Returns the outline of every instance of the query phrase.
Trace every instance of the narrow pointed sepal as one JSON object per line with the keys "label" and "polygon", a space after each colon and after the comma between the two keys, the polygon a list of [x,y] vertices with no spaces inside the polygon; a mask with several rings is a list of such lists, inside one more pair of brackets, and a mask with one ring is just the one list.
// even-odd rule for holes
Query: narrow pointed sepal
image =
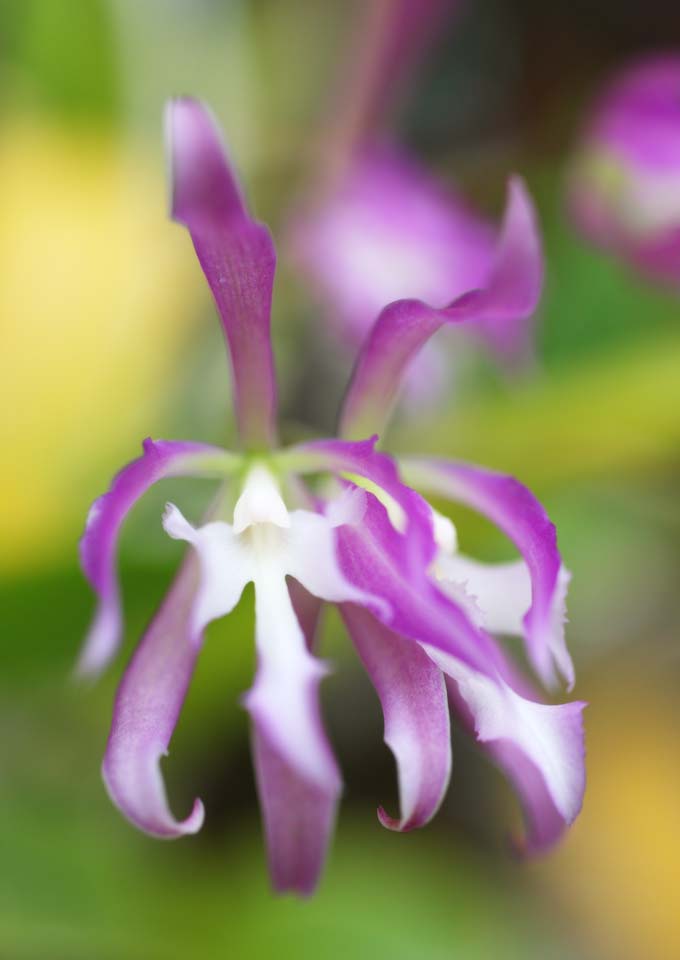
{"label": "narrow pointed sepal", "polygon": [[194,670],[199,648],[188,642],[189,624],[199,577],[196,557],[188,556],[168,595],[138,646],[120,684],[115,701],[113,720],[102,769],[104,781],[112,801],[133,824],[145,832],[161,838],[172,838],[197,832],[203,824],[203,804],[197,799],[189,816],[183,820],[177,820],[169,808],[159,762],[165,756]]}
{"label": "narrow pointed sepal", "polygon": [[342,615],[356,649],[380,698],[385,722],[385,741],[394,755],[397,766],[401,810],[398,818],[390,816],[381,805],[377,816],[384,827],[399,832],[406,832],[427,824],[438,810],[448,786],[451,769],[451,749],[448,706],[444,678],[440,670],[417,644],[394,633],[381,624],[367,611],[355,605],[343,604]]}
{"label": "narrow pointed sepal", "polygon": [[239,458],[219,448],[187,441],[154,441],[147,437],[143,444],[143,455],[125,466],[115,477],[109,490],[95,501],[91,507],[80,543],[80,562],[86,577],[97,595],[97,609],[79,660],[77,670],[80,675],[99,675],[117,651],[122,631],[122,618],[116,562],[117,543],[121,527],[128,513],[140,497],[157,481],[171,476],[199,476],[226,473],[239,462]]}
{"label": "narrow pointed sepal", "polygon": [[188,228],[200,263],[213,295],[221,319],[231,358],[236,415],[243,443],[249,447],[269,447],[275,440],[276,388],[270,335],[271,303],[276,259],[272,239],[266,227],[252,219],[247,210],[239,183],[230,165],[217,123],[208,108],[202,102],[189,98],[179,98],[168,103],[166,110],[166,129],[172,184],[172,217]]}

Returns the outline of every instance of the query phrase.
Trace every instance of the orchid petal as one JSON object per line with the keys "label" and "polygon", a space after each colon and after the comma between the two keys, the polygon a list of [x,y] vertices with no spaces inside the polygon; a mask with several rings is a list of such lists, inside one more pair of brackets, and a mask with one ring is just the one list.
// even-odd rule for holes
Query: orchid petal
{"label": "orchid petal", "polygon": [[198,561],[191,554],[186,559],[169,593],[138,646],[120,684],[116,698],[112,725],[102,769],[104,780],[112,801],[130,821],[142,830],[155,836],[169,838],[197,832],[202,825],[204,813],[201,801],[197,799],[189,816],[183,821],[177,821],[169,810],[159,760],[165,755],[193,672],[199,647],[188,642],[189,622],[199,576]]}
{"label": "orchid petal", "polygon": [[247,583],[254,578],[254,569],[251,557],[229,524],[218,522],[210,522],[197,529],[188,523],[176,506],[168,503],[163,518],[163,527],[172,538],[184,540],[193,545],[199,555],[201,563],[201,578],[194,601],[188,625],[190,641],[198,645],[204,629],[210,622],[231,612],[238,602]]}
{"label": "orchid petal", "polygon": [[366,494],[366,510],[361,524],[340,526],[337,531],[337,546],[340,566],[346,579],[359,586],[372,597],[380,598],[382,605],[366,604],[383,624],[395,632],[412,640],[426,642],[448,653],[482,673],[494,675],[500,670],[506,673],[505,658],[493,639],[473,623],[465,610],[439,590],[429,575],[427,566],[418,564],[408,537],[395,530],[383,505],[372,494]]}
{"label": "orchid petal", "polygon": [[[256,712],[253,716],[252,747],[258,792],[264,823],[270,873],[274,889],[279,892],[292,891],[307,897],[314,891],[322,871],[334,825],[341,787],[340,776],[330,768],[324,783],[316,782],[303,775],[281,750],[268,734],[266,725]],[[312,650],[320,603],[294,579],[289,584],[290,598],[308,650]],[[326,742],[319,714],[317,701],[313,705],[313,717],[317,737],[322,741],[324,753],[332,758],[330,745]]]}
{"label": "orchid petal", "polygon": [[477,738],[512,781],[520,796],[527,820],[527,838],[520,846],[527,852],[536,852],[554,843],[580,813],[585,787],[585,755],[582,713],[585,703],[577,701],[558,705],[540,703],[522,696],[501,679],[484,676],[437,650],[426,646],[427,654],[451,680],[449,688],[454,703]]}
{"label": "orchid petal", "polygon": [[202,444],[182,441],[153,441],[147,438],[143,445],[143,455],[123,468],[115,478],[110,489],[92,504],[80,546],[80,560],[85,575],[98,596],[98,607],[78,663],[78,672],[85,675],[98,674],[112,658],[119,644],[122,626],[118,581],[115,564],[118,534],[128,511],[147,490],[160,479],[173,476],[222,476],[236,468],[241,458],[218,448]]}
{"label": "orchid petal", "polygon": [[400,819],[391,818],[381,806],[377,812],[381,823],[389,829],[404,832],[424,825],[433,817],[440,805],[448,785],[451,767],[451,751],[448,706],[442,673],[417,645],[384,627],[369,613],[355,605],[345,604],[341,607],[343,618],[357,650],[381,701],[385,720],[385,741],[392,751],[397,763],[401,812]]}
{"label": "orchid petal", "polygon": [[275,253],[269,230],[249,217],[238,182],[229,164],[218,127],[208,108],[198,101],[184,98],[169,102],[166,120],[172,178],[172,218],[188,227],[200,263],[214,297],[230,352],[236,413],[242,439],[248,447],[270,446],[275,438],[276,391],[270,335],[271,299],[275,268]]}
{"label": "orchid petal", "polygon": [[529,490],[512,477],[467,464],[434,459],[406,458],[401,464],[404,474],[419,489],[448,497],[484,514],[509,537],[521,553],[528,567],[531,579],[531,603],[525,612],[522,631],[526,639],[527,653],[537,673],[546,685],[555,685],[558,671],[572,688],[574,681],[574,668],[566,646],[564,632],[566,592],[569,576],[562,565],[554,527],[541,504]]}
{"label": "orchid petal", "polygon": [[327,440],[312,441],[282,450],[276,455],[280,468],[300,474],[322,472],[328,472],[360,482],[359,478],[373,486],[382,500],[386,500],[395,510],[404,528],[408,533],[411,548],[405,556],[414,558],[414,566],[427,567],[434,559],[436,548],[433,533],[432,512],[422,497],[401,482],[395,461],[385,453],[375,451],[375,445],[378,438],[374,436],[370,439],[361,441]]}
{"label": "orchid petal", "polygon": [[449,323],[466,323],[501,336],[506,324],[531,315],[537,306],[542,283],[542,261],[540,244],[533,206],[521,179],[514,177],[509,182],[507,206],[499,237],[495,261],[485,287],[467,292],[453,301],[448,307],[437,309],[417,300],[401,300],[387,306],[378,317],[359,354],[344,403],[341,418],[341,435],[354,438],[381,431],[388,419],[404,372],[419,350],[440,327]]}
{"label": "orchid petal", "polygon": [[278,563],[262,562],[257,571],[255,581],[256,607],[256,643],[258,655],[258,668],[254,685],[243,700],[259,731],[267,740],[301,776],[323,789],[338,782],[337,769],[321,727],[318,705],[318,684],[327,671],[323,663],[311,655],[294,611],[283,573]]}
{"label": "orchid petal", "polygon": [[281,754],[255,719],[252,737],[252,747],[258,793],[264,824],[269,867],[273,888],[280,893],[291,891],[307,897],[313,893],[318,883],[334,828],[338,801],[341,790],[340,778],[331,778],[325,787],[304,778]]}
{"label": "orchid petal", "polygon": [[[382,146],[361,149],[335,190],[316,207],[296,218],[291,229],[293,252],[328,311],[341,343],[360,344],[385,305],[406,297],[443,307],[458,295],[485,285],[494,261],[496,239],[494,227],[472,212],[460,194],[444,187],[407,154]],[[431,389],[424,375],[417,381],[413,371],[408,371],[421,395]],[[431,373],[440,357],[436,345],[426,358]],[[450,372],[442,369],[441,378]]]}
{"label": "orchid petal", "polygon": [[471,609],[477,612],[473,619],[491,633],[515,636],[522,636],[524,631],[523,619],[531,604],[531,579],[528,567],[522,560],[505,563],[481,563],[458,553],[450,555],[441,553],[436,562],[436,577],[441,588],[455,599],[462,587],[471,602]]}

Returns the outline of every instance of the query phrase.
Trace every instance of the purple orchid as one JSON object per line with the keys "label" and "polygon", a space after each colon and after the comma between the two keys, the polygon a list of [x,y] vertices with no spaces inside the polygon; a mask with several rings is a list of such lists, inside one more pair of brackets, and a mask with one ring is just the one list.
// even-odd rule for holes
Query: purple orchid
{"label": "purple orchid", "polygon": [[[310,894],[317,884],[333,827],[342,781],[320,717],[317,686],[329,668],[316,656],[315,628],[323,601],[336,603],[382,703],[386,738],[397,762],[401,812],[396,818],[379,809],[381,823],[400,832],[427,824],[441,803],[451,770],[448,694],[461,720],[515,784],[527,815],[526,849],[542,849],[555,841],[580,810],[584,785],[582,703],[549,705],[539,700],[492,636],[498,632],[522,635],[529,659],[543,682],[573,681],[573,668],[564,643],[564,604],[567,580],[550,521],[536,499],[514,479],[461,463],[421,459],[395,461],[375,448],[376,438],[358,439],[384,427],[405,368],[433,332],[443,324],[501,322],[532,312],[540,291],[541,260],[533,211],[522,182],[513,179],[494,267],[484,288],[468,292],[438,311],[417,300],[401,300],[384,308],[361,350],[343,408],[340,439],[318,440],[278,449],[275,437],[276,392],[269,330],[275,256],[269,231],[250,217],[208,110],[197,101],[182,99],[170,103],[167,116],[173,186],[172,216],[188,228],[220,315],[231,358],[236,411],[243,444],[240,454],[197,443],[146,440],[142,457],[125,467],[91,510],[81,545],[83,568],[98,597],[98,609],[80,662],[83,673],[98,673],[115,653],[122,629],[114,551],[126,512],[153,483],[168,476],[213,476],[223,481],[205,523],[194,526],[171,504],[162,518],[165,531],[191,547],[170,591],[132,657],[120,684],[102,772],[111,799],[134,825],[157,837],[176,837],[200,830],[205,810],[198,799],[187,819],[177,820],[170,811],[160,771],[209,622],[233,610],[247,582],[255,583],[257,674],[243,702],[251,717],[254,762],[274,888]],[[415,488],[462,503],[488,516],[516,544],[523,560],[488,567],[458,553],[454,525],[434,511]]]}
{"label": "purple orchid", "polygon": [[568,187],[569,209],[575,224],[590,242],[619,256],[653,278],[680,287],[680,99],[680,55],[650,56],[629,66],[613,78],[596,102],[588,118],[571,165]]}

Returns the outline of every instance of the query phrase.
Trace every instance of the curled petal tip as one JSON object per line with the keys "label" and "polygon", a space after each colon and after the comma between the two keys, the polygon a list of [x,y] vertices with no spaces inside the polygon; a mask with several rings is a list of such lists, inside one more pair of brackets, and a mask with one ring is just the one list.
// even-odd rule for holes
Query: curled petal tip
{"label": "curled petal tip", "polygon": [[416,825],[391,816],[387,813],[383,806],[377,807],[377,816],[382,826],[391,831],[395,832],[404,833],[409,832],[414,829]]}
{"label": "curled petal tip", "polygon": [[107,754],[102,765],[102,777],[106,788],[112,801],[127,818],[133,824],[147,834],[162,839],[173,839],[197,833],[202,827],[205,815],[205,808],[200,798],[195,798],[191,811],[185,819],[179,820],[174,818],[168,807],[160,767],[160,757],[149,757],[147,762],[137,772],[137,785],[130,782],[130,770],[121,778],[120,762],[116,769],[117,759]]}

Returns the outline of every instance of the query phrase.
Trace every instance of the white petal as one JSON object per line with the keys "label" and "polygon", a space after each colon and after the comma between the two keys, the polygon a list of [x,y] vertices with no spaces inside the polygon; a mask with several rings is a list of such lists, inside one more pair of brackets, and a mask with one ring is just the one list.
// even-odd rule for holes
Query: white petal
{"label": "white petal", "polygon": [[283,570],[274,562],[259,562],[255,580],[256,606],[256,641],[258,656],[258,668],[254,686],[245,698],[245,706],[252,713],[260,731],[265,731],[267,736],[302,776],[323,787],[337,776],[337,771],[320,723],[317,692],[318,683],[327,671],[323,663],[310,654],[292,605]]}
{"label": "white petal", "polygon": [[499,564],[486,564],[477,562],[459,554],[451,556],[441,553],[436,562],[436,576],[443,590],[458,599],[453,593],[458,587],[464,587],[465,593],[473,599],[479,615],[472,618],[491,633],[522,636],[524,631],[523,620],[531,604],[532,593],[530,573],[523,560]]}
{"label": "white petal", "polygon": [[572,822],[581,807],[584,783],[582,727],[580,717],[583,704],[577,702],[555,705],[539,703],[523,698],[499,677],[494,680],[475,671],[451,657],[432,647],[425,647],[427,653],[442,670],[455,681],[473,719],[477,737],[482,742],[511,741],[533,763],[540,772],[556,808],[567,822]]}
{"label": "white petal", "polygon": [[201,563],[201,580],[191,617],[191,637],[196,640],[209,622],[227,614],[236,606],[246,584],[254,578],[253,560],[250,553],[235,535],[231,526],[221,522],[211,522],[197,529],[191,526],[175,505],[169,504],[163,518],[163,525],[169,535],[177,539],[183,539],[193,544],[199,555]]}
{"label": "white petal", "polygon": [[337,517],[331,518],[299,509],[291,514],[291,528],[287,535],[286,572],[297,580],[312,594],[322,599],[333,602],[353,602],[370,606],[385,615],[389,614],[389,608],[385,601],[356,587],[347,580],[340,569],[337,555],[336,536]]}

